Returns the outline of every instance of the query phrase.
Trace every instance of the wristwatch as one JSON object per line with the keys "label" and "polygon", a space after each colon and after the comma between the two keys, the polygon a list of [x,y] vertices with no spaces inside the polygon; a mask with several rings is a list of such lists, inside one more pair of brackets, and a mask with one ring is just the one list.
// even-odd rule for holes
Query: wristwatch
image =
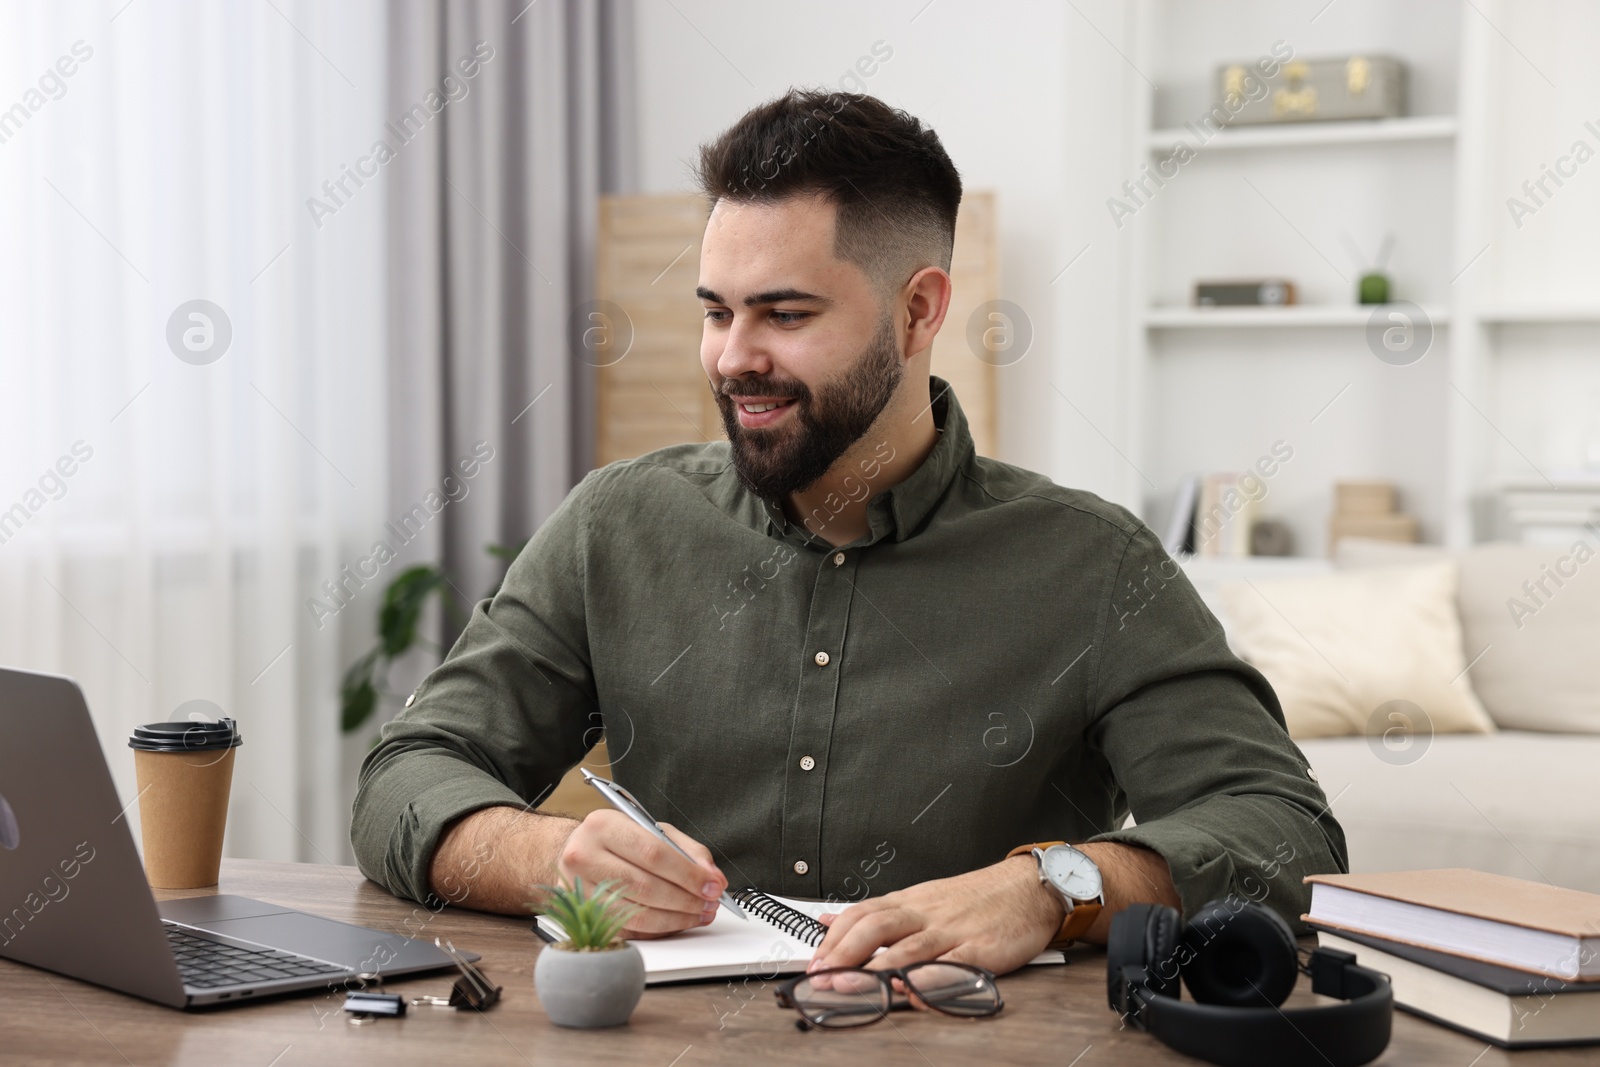
{"label": "wristwatch", "polygon": [[1090,857],[1068,844],[1057,841],[1022,845],[1008,853],[1007,859],[1030,852],[1038,864],[1038,879],[1062,898],[1066,911],[1065,919],[1050,946],[1057,947],[1075,941],[1083,935],[1095,921],[1104,904],[1102,877],[1099,868]]}

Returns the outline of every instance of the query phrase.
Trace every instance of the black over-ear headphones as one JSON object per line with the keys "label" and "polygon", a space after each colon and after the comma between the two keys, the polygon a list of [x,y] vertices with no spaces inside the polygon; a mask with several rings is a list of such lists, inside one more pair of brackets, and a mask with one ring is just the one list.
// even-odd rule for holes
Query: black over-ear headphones
{"label": "black over-ear headphones", "polygon": [[[1183,927],[1176,909],[1150,904],[1133,904],[1113,917],[1108,940],[1108,1003],[1135,1028],[1149,1033],[1176,1051],[1228,1067],[1274,1067],[1286,1063],[1328,1062],[1333,1067],[1358,1067],[1380,1056],[1390,1040],[1394,996],[1387,975],[1357,965],[1352,954],[1322,947],[1311,952],[1308,966],[1300,966],[1292,931],[1278,915],[1265,906],[1235,899],[1209,902]],[[1280,1009],[1303,971],[1312,977],[1312,992],[1349,1002],[1326,1007]],[[1179,976],[1196,1003],[1180,1001]],[[1321,1057],[1309,1055],[1308,1043]]]}

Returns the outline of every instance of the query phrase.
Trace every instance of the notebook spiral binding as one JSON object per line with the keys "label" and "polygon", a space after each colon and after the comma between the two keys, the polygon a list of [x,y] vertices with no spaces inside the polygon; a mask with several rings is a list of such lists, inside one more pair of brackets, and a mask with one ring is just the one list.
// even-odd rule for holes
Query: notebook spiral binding
{"label": "notebook spiral binding", "polygon": [[827,927],[811,917],[768,896],[754,887],[748,887],[731,894],[740,905],[758,916],[765,922],[789,934],[804,943],[814,947],[820,944],[827,932]]}

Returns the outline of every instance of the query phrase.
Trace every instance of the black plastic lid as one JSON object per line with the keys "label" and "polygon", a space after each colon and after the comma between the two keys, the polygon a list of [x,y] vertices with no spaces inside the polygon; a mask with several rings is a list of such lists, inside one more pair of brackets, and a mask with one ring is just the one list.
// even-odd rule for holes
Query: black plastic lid
{"label": "black plastic lid", "polygon": [[223,750],[239,746],[243,742],[234,719],[226,717],[217,722],[159,722],[136,727],[129,739],[129,747],[138,750],[154,752],[183,752]]}

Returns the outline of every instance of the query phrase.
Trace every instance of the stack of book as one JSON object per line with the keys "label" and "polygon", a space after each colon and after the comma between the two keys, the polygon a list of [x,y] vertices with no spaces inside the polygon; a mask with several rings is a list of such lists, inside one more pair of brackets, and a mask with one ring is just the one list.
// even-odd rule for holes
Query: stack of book
{"label": "stack of book", "polygon": [[1329,549],[1330,555],[1339,538],[1348,536],[1402,542],[1415,542],[1417,538],[1417,519],[1397,511],[1398,493],[1394,483],[1379,481],[1342,481],[1335,484],[1335,511],[1329,521]]}
{"label": "stack of book", "polygon": [[1577,538],[1588,540],[1595,534],[1595,518],[1600,515],[1600,477],[1564,476],[1558,473],[1553,475],[1554,480],[1506,484],[1500,492],[1505,517],[1516,534],[1516,539],[1528,544],[1570,544]]}
{"label": "stack of book", "polygon": [[1443,869],[1344,875],[1313,875],[1311,912],[1303,918],[1318,932],[1321,945],[1353,953],[1360,964],[1390,975],[1397,1007],[1507,1048],[1600,1043],[1600,895],[1465,869]]}

